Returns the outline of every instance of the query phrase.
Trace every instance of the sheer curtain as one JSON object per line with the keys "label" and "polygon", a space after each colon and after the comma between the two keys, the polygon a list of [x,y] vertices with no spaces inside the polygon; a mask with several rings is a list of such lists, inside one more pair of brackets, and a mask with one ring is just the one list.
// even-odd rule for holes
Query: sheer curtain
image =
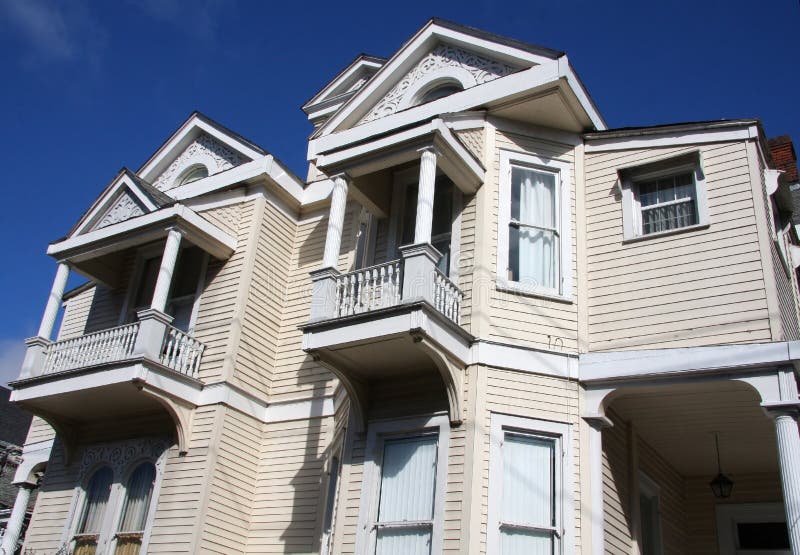
{"label": "sheer curtain", "polygon": [[557,289],[556,281],[558,257],[558,237],[555,231],[557,222],[556,213],[556,175],[524,168],[512,168],[512,219],[517,223],[512,223],[510,238],[510,258],[512,270],[512,280],[548,289]]}
{"label": "sheer curtain", "polygon": [[76,539],[75,555],[93,555],[97,548],[97,536],[101,531],[106,508],[109,499],[113,478],[113,471],[107,467],[102,467],[95,472],[88,484],[84,505],[77,530],[78,535],[87,535],[87,537]]}
{"label": "sheer curtain", "polygon": [[148,462],[138,466],[128,480],[118,532],[116,552],[117,555],[136,555],[139,551],[143,533],[146,523],[153,492],[155,476],[155,468],[153,464]]}
{"label": "sheer curtain", "polygon": [[553,555],[553,532],[528,529],[526,527],[555,527],[554,472],[554,442],[546,439],[507,434],[503,446],[503,477],[501,535],[501,555]]}
{"label": "sheer curtain", "polygon": [[[434,435],[385,441],[384,448],[378,518],[378,523],[399,523],[396,527],[378,527],[376,555],[428,555],[431,551],[432,527],[437,457],[437,439]],[[416,522],[403,526],[402,522]],[[431,523],[420,524],[420,521]]]}

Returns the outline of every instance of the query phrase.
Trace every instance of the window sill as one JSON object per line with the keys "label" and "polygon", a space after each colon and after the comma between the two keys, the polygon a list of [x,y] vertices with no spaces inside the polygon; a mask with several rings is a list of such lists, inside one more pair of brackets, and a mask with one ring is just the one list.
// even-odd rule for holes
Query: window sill
{"label": "window sill", "polygon": [[710,228],[710,223],[708,222],[703,223],[666,231],[624,238],[621,244],[629,244],[656,238],[664,237],[678,234]]}
{"label": "window sill", "polygon": [[574,302],[571,295],[563,295],[553,290],[549,290],[539,289],[533,286],[527,285],[520,282],[509,281],[502,278],[498,277],[496,281],[496,290],[534,298],[541,298],[567,304],[573,304]]}

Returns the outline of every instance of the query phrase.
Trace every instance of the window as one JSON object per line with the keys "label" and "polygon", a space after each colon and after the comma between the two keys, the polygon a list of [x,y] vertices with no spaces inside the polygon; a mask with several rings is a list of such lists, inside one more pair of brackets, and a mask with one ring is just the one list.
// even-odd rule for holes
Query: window
{"label": "window", "polygon": [[660,506],[660,489],[656,483],[645,475],[640,473],[639,478],[639,500],[640,534],[641,555],[662,555],[662,550]]}
{"label": "window", "polygon": [[501,151],[500,202],[501,208],[498,233],[498,285],[503,288],[571,300],[571,250],[569,189],[570,169],[567,163],[520,153]]}
{"label": "window", "polygon": [[491,449],[490,456],[488,553],[494,555],[547,555],[571,553],[573,544],[572,531],[572,486],[563,477],[571,475],[570,428],[568,424],[492,414]]}
{"label": "window", "polygon": [[440,82],[418,96],[418,100],[412,104],[417,105],[422,104],[436,100],[464,90],[464,87],[458,82]]}
{"label": "window", "polygon": [[708,224],[707,198],[704,177],[700,168],[699,153],[695,152],[687,155],[624,169],[619,171],[622,190],[623,212],[623,234],[625,241],[675,232]]}
{"label": "window", "polygon": [[789,537],[783,503],[753,503],[751,504],[722,504],[716,506],[717,531],[720,553],[729,553],[735,555],[755,554],[764,555],[787,555],[791,554]]}
{"label": "window", "polygon": [[113,480],[113,471],[108,467],[102,467],[94,473],[88,483],[85,496],[74,539],[75,543],[74,555],[94,555],[97,551],[101,532],[103,528],[105,514],[109,499]]}
{"label": "window", "polygon": [[449,422],[445,415],[427,419],[415,419],[371,424],[368,434],[367,447],[368,458],[366,462],[362,494],[362,503],[357,552],[378,555],[429,555],[441,552]]}
{"label": "window", "polygon": [[188,184],[195,181],[208,177],[209,173],[208,168],[203,165],[193,165],[185,170],[176,180],[176,187]]}
{"label": "window", "polygon": [[155,466],[150,461],[139,465],[131,475],[126,485],[121,516],[117,529],[116,537],[116,555],[137,555],[141,547],[153,493],[156,474]]}

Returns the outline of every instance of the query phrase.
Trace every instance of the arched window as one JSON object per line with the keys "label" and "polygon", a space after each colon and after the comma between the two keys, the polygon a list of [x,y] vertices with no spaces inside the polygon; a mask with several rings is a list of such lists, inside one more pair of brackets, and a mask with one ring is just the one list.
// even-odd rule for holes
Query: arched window
{"label": "arched window", "polygon": [[96,553],[103,522],[113,480],[113,471],[108,467],[102,467],[95,472],[88,484],[83,507],[76,532],[74,555],[92,555]]}
{"label": "arched window", "polygon": [[188,168],[180,175],[176,181],[176,186],[180,186],[185,185],[203,178],[208,177],[209,173],[208,168],[201,164],[196,164]]}
{"label": "arched window", "polygon": [[116,555],[138,555],[141,546],[153,493],[156,474],[155,466],[148,461],[139,465],[130,476],[126,485],[121,516],[116,535]]}
{"label": "arched window", "polygon": [[463,90],[463,86],[459,83],[454,81],[445,81],[447,82],[437,84],[420,94],[415,105],[419,105],[437,100]]}

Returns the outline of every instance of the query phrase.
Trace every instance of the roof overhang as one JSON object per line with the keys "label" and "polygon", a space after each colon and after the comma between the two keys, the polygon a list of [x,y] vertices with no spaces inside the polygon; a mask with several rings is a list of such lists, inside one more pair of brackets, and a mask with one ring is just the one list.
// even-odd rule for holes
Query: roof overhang
{"label": "roof overhang", "polygon": [[329,175],[345,171],[350,177],[358,177],[383,169],[396,166],[420,158],[419,150],[428,147],[433,147],[437,152],[437,167],[442,169],[462,191],[468,194],[474,193],[485,180],[485,169],[482,165],[456,137],[440,117],[422,125],[320,155],[317,159],[317,167]]}
{"label": "roof overhang", "polygon": [[595,152],[669,146],[677,146],[717,142],[758,139],[760,136],[758,120],[729,120],[676,124],[647,127],[615,129],[584,134],[586,152]]}
{"label": "roof overhang", "polygon": [[350,128],[311,139],[308,148],[308,159],[312,160],[318,156],[346,146],[366,141],[372,138],[437,117],[441,114],[462,112],[479,109],[485,110],[491,115],[520,120],[530,124],[582,133],[588,129],[606,129],[605,123],[569,64],[566,55],[562,57],[450,95],[444,98],[408,109]]}
{"label": "roof overhang", "polygon": [[92,263],[102,256],[165,238],[171,228],[178,228],[186,240],[219,259],[227,259],[234,251],[237,245],[237,240],[184,205],[177,204],[172,206],[80,235],[68,238],[48,246],[47,254],[67,263],[91,279],[108,284],[114,283],[117,269]]}

